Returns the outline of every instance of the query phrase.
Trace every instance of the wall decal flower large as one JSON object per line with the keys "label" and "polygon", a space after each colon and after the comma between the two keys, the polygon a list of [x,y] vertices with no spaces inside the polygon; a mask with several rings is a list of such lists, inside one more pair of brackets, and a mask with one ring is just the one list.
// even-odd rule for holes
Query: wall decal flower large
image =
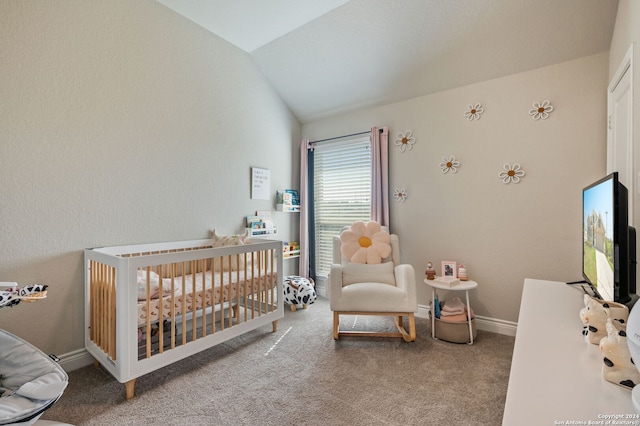
{"label": "wall decal flower large", "polygon": [[450,155],[451,156],[444,156],[442,157],[442,161],[439,166],[440,166],[442,173],[446,173],[450,171],[453,173],[457,173],[457,168],[461,166],[461,165],[460,161],[456,160],[454,156]]}
{"label": "wall decal flower large", "polygon": [[514,163],[513,166],[507,163],[502,166],[504,170],[499,173],[499,178],[502,179],[503,183],[507,184],[512,182],[518,184],[520,180],[525,174],[525,172],[518,163]]}
{"label": "wall decal flower large", "polygon": [[533,108],[529,110],[529,114],[531,115],[534,120],[547,119],[554,108],[548,100],[544,100],[542,103],[536,102],[533,103]]}
{"label": "wall decal flower large", "polygon": [[399,146],[401,152],[405,152],[405,150],[411,150],[416,141],[412,135],[411,131],[408,130],[403,133],[399,133],[394,141],[394,145]]}
{"label": "wall decal flower large", "polygon": [[404,189],[406,188],[395,188],[393,196],[396,201],[399,202],[403,202],[407,199],[408,195],[406,190]]}
{"label": "wall decal flower large", "polygon": [[479,103],[478,103],[474,105],[470,104],[469,104],[465,113],[465,117],[470,121],[477,120],[479,120],[484,111],[481,104]]}

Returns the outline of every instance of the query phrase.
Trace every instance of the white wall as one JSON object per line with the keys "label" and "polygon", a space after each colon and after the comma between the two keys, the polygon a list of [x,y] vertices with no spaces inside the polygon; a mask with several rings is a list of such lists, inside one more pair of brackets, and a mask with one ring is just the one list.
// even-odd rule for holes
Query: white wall
{"label": "white wall", "polygon": [[[372,126],[390,126],[390,188],[405,187],[409,198],[403,203],[391,201],[391,231],[399,235],[403,260],[413,265],[417,272],[419,304],[427,305],[431,294],[422,282],[427,260],[438,264],[445,259],[467,264],[469,276],[480,284],[472,296],[472,305],[479,316],[509,322],[517,321],[524,277],[564,281],[581,280],[581,189],[606,173],[606,98],[608,55],[605,53],[569,62],[392,104],[304,124],[302,131],[304,138],[314,140],[366,130]],[[497,177],[504,163],[520,163],[527,174],[519,184],[505,184]],[[551,100],[555,109],[548,120],[534,121],[528,113],[534,101]],[[402,153],[393,144],[394,135],[410,129],[417,140],[413,150]],[[457,173],[442,174],[439,164],[444,155],[454,155],[462,164]],[[463,117],[469,103],[481,103],[485,111],[480,120],[469,122]]]}
{"label": "white wall", "polygon": [[[0,310],[0,326],[34,343],[48,353],[63,354],[83,348],[83,249],[89,247],[206,238],[213,226],[223,235],[243,231],[245,215],[273,207],[275,202],[250,200],[250,168],[254,166],[271,169],[273,193],[298,182],[292,170],[292,146],[300,143],[300,125],[265,80],[246,53],[206,31],[153,0],[65,1],[8,0],[0,3],[0,273],[0,281],[49,284],[49,297],[43,301]],[[274,216],[284,240],[297,236],[297,217],[281,213]],[[296,265],[286,262],[288,270]]]}
{"label": "white wall", "polygon": [[[609,81],[613,78],[631,45],[633,44],[633,69],[632,81],[634,85],[633,92],[633,99],[634,117],[632,125],[633,126],[634,154],[634,162],[632,175],[636,177],[640,169],[640,65],[640,2],[632,0],[620,0],[619,2],[615,26],[611,44],[609,67]],[[633,196],[634,208],[634,223],[637,228],[640,223],[640,198],[637,191]]]}

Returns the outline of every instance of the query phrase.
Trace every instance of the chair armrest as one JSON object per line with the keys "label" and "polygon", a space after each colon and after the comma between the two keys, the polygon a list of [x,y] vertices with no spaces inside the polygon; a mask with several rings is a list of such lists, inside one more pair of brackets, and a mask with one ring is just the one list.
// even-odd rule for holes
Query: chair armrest
{"label": "chair armrest", "polygon": [[413,303],[414,312],[417,311],[417,296],[416,289],[415,272],[413,266],[408,264],[403,264],[395,267],[394,270],[395,278],[397,287],[405,290],[407,295],[407,299]]}
{"label": "chair armrest", "polygon": [[332,306],[334,305],[334,301],[338,301],[341,297],[343,281],[342,280],[342,265],[338,264],[332,264],[329,276],[328,295]]}

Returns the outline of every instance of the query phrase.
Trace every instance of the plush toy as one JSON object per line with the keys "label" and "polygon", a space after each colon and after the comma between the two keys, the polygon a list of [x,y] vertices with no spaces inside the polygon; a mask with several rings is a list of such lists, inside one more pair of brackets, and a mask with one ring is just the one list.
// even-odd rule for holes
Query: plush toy
{"label": "plush toy", "polygon": [[640,373],[636,367],[631,357],[628,347],[626,336],[626,332],[617,328],[610,317],[606,322],[607,336],[603,337],[599,344],[599,348],[603,355],[602,377],[606,380],[624,387],[633,388],[636,384],[640,383]]}
{"label": "plush toy", "polygon": [[582,333],[586,341],[593,344],[599,344],[601,339],[607,335],[606,324],[608,318],[611,318],[614,324],[620,329],[625,329],[629,313],[628,308],[624,305],[619,303],[604,301],[597,299],[585,294],[584,299],[585,306],[580,312],[580,318],[583,324],[583,329]]}
{"label": "plush toy", "polygon": [[284,299],[286,304],[290,305],[291,310],[294,311],[299,307],[306,309],[309,304],[313,304],[317,298],[317,295],[311,280],[300,276],[286,276],[284,279]]}
{"label": "plush toy", "polygon": [[[217,261],[213,269],[216,271],[228,271],[230,270],[235,271],[243,268],[243,265],[251,266],[251,257],[247,254],[243,253],[238,256],[225,256]],[[249,231],[246,229],[244,234],[240,235],[218,236],[215,227],[212,231],[212,247],[216,248],[221,247],[246,245],[251,243],[249,236]]]}

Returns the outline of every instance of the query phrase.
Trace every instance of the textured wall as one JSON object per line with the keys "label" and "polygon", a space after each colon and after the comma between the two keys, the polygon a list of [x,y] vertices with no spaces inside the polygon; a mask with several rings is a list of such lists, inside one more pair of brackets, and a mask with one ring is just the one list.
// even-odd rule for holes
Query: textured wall
{"label": "textured wall", "polygon": [[[439,266],[441,261],[449,260],[467,264],[469,276],[480,284],[472,296],[472,305],[478,315],[505,321],[517,321],[524,277],[564,281],[579,280],[581,275],[581,189],[606,173],[606,96],[608,55],[605,53],[553,66],[513,75],[338,117],[303,124],[303,137],[313,140],[365,130],[373,125],[390,127],[390,189],[405,187],[409,196],[403,204],[391,200],[391,231],[400,235],[402,258],[415,267],[419,290],[419,304],[427,305],[431,294],[422,282],[427,260]],[[520,163],[527,174],[519,184],[505,184],[497,177],[504,163]],[[555,108],[547,120],[534,121],[528,113],[534,101],[540,102],[549,99]],[[402,153],[393,144],[393,137],[409,129],[417,140],[412,150]],[[445,155],[453,155],[462,163],[457,173],[442,174],[439,164]],[[485,111],[479,121],[466,121],[464,114],[469,103],[481,103]]]}
{"label": "textured wall", "polygon": [[[0,197],[0,281],[49,284],[49,299],[0,311],[0,328],[8,329],[49,352],[63,354],[83,348],[83,249],[88,247],[205,238],[213,226],[222,234],[242,232],[244,216],[258,209],[271,209],[274,202],[250,200],[250,167],[255,166],[272,170],[272,191],[293,186],[292,147],[300,141],[300,126],[264,79],[247,54],[154,1],[32,1],[13,0],[0,2]],[[297,217],[281,213],[274,216],[283,240],[297,236]]]}

